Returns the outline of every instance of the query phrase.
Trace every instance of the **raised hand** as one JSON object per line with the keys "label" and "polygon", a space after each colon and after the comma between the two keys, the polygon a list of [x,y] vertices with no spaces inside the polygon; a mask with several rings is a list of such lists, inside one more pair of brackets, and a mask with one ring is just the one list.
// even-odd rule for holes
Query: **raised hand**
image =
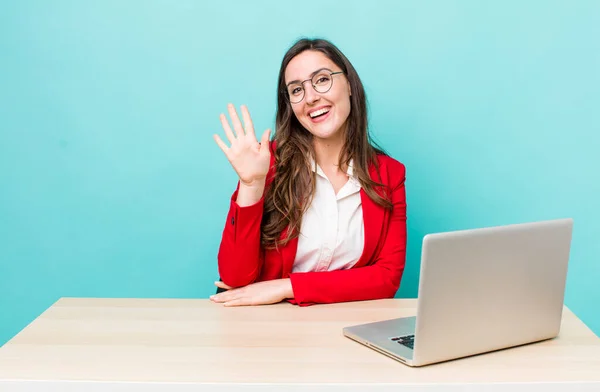
{"label": "raised hand", "polygon": [[220,115],[221,123],[227,138],[231,145],[228,147],[217,134],[213,136],[215,141],[224,153],[239,177],[241,184],[250,187],[264,187],[264,183],[269,170],[270,160],[269,140],[270,130],[268,129],[263,133],[260,143],[257,140],[250,115],[246,106],[242,104],[241,109],[244,125],[243,127],[233,104],[228,104],[228,111],[233,127],[233,132],[224,113]]}

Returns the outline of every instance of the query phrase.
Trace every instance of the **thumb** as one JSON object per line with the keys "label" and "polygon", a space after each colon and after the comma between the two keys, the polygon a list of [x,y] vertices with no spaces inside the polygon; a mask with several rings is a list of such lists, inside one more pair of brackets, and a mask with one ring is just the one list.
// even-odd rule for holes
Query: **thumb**
{"label": "thumb", "polygon": [[232,287],[227,285],[221,281],[216,281],[214,282],[215,286],[216,286],[223,289],[228,290],[232,289]]}
{"label": "thumb", "polygon": [[269,152],[270,144],[269,146],[270,133],[270,129],[267,129],[263,134],[261,138],[260,152],[263,153],[267,153]]}

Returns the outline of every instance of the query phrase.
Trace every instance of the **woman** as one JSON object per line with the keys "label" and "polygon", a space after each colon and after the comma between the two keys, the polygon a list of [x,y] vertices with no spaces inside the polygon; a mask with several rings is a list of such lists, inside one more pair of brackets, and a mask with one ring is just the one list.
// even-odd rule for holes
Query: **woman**
{"label": "woman", "polygon": [[258,143],[247,107],[241,106],[243,126],[233,105],[227,106],[233,129],[223,113],[220,118],[229,146],[216,134],[214,138],[239,176],[238,188],[233,195],[218,255],[219,272],[222,282],[214,282],[219,288],[227,290],[211,296],[211,300],[228,306],[269,304],[287,300],[298,305],[392,298],[398,290],[405,264],[406,233],[405,166],[373,146],[368,135],[366,99],[362,83],[352,64],[333,44],[325,40],[301,39],[290,48],[283,58],[278,79],[278,103],[274,141],[269,143],[270,129],[264,132]]}

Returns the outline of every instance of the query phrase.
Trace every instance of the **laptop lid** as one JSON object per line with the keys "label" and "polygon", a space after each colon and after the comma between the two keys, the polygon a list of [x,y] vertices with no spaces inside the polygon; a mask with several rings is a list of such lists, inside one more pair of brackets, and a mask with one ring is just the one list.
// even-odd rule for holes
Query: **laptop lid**
{"label": "laptop lid", "polygon": [[547,221],[425,235],[423,242],[413,362],[416,366],[472,355],[555,337],[559,331],[562,313],[573,223],[572,219]]}

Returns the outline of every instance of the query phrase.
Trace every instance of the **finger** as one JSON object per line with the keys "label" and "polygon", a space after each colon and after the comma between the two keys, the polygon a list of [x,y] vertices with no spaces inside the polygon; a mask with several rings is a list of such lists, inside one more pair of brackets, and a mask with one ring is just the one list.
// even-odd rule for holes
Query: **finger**
{"label": "finger", "polygon": [[213,139],[215,140],[217,144],[226,155],[228,154],[229,147],[225,144],[219,136],[215,134],[214,136],[213,134]]}
{"label": "finger", "polygon": [[241,107],[244,124],[244,127],[246,135],[250,135],[253,139],[255,141],[256,141],[256,137],[251,118],[250,114],[246,106],[242,105]]}
{"label": "finger", "polygon": [[220,302],[218,303],[229,301],[235,299],[239,297],[239,290],[233,289],[210,296],[209,298],[215,302]]}
{"label": "finger", "polygon": [[215,295],[213,295],[208,298],[213,302],[217,303],[221,303],[225,302],[225,299],[219,294]]}
{"label": "finger", "polygon": [[271,129],[267,129],[263,134],[261,138],[261,142],[260,151],[262,153],[268,153],[270,147],[269,142]]}
{"label": "finger", "polygon": [[245,136],[244,131],[241,122],[237,114],[237,112],[235,108],[232,104],[228,104],[228,110],[233,126],[236,136],[237,138]]}
{"label": "finger", "polygon": [[215,286],[216,286],[223,289],[228,290],[232,289],[232,287],[227,285],[221,281],[216,281],[214,282]]}
{"label": "finger", "polygon": [[220,118],[221,123],[226,135],[229,142],[233,144],[235,140],[235,136],[233,133],[225,115],[221,113]]}
{"label": "finger", "polygon": [[242,298],[238,298],[225,302],[223,305],[226,307],[245,306],[250,305],[250,301],[249,303],[248,299]]}

